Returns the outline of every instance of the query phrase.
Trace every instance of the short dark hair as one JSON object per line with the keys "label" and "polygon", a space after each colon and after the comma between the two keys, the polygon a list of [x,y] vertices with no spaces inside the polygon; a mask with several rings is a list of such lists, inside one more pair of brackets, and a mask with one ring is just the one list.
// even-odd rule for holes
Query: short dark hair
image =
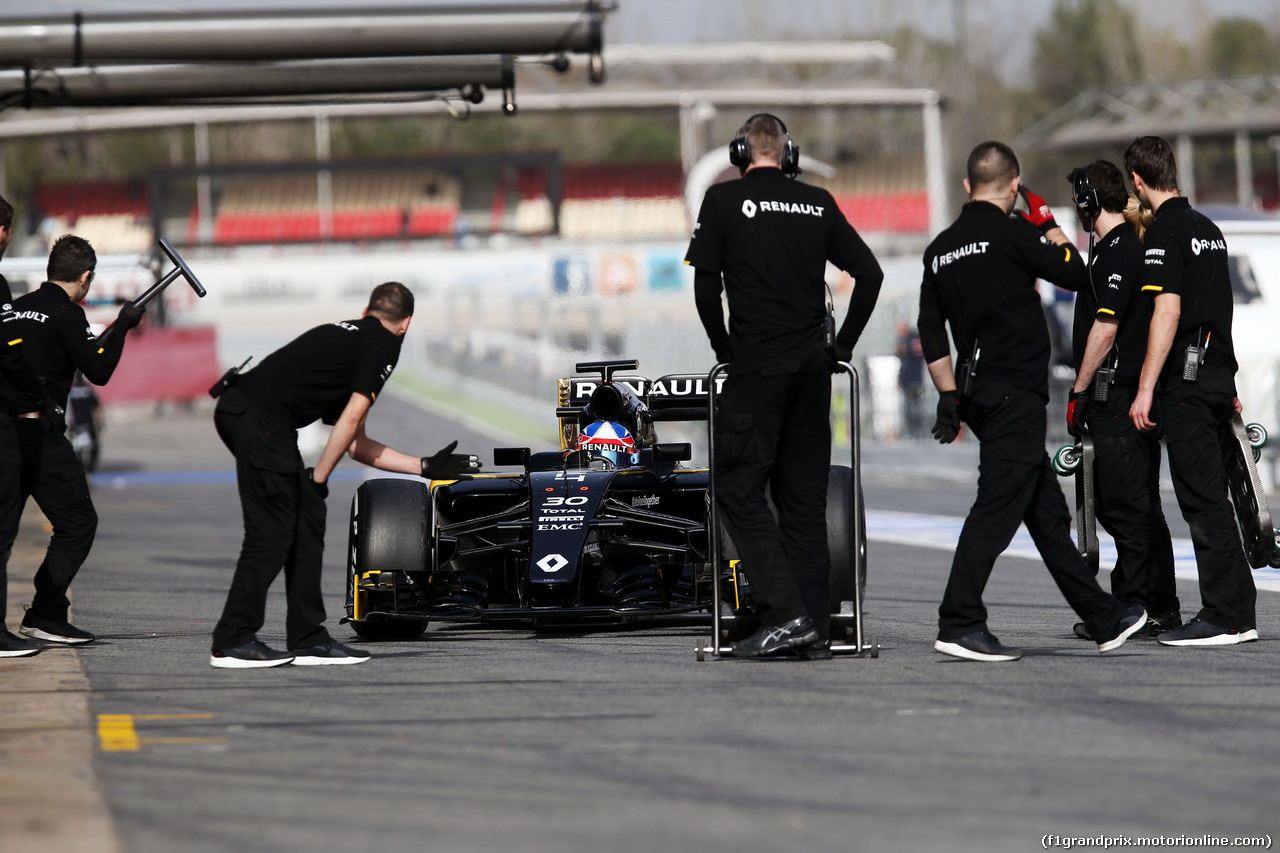
{"label": "short dark hair", "polygon": [[1137,137],[1126,150],[1124,157],[1126,173],[1136,173],[1149,188],[1164,192],[1177,192],[1177,168],[1173,150],[1167,141],[1157,136]]}
{"label": "short dark hair", "polygon": [[15,210],[12,204],[2,196],[0,196],[0,228],[12,228]]}
{"label": "short dark hair", "polygon": [[737,136],[746,138],[751,148],[753,156],[763,156],[781,164],[786,134],[780,121],[772,115],[763,113],[752,116],[739,130]]}
{"label": "short dark hair", "polygon": [[47,269],[48,281],[70,283],[78,281],[84,273],[93,271],[96,266],[96,254],[88,241],[76,235],[68,234],[58,238],[51,249]]}
{"label": "short dark hair", "polygon": [[1085,175],[1089,185],[1097,194],[1099,204],[1103,210],[1113,213],[1123,213],[1127,205],[1129,196],[1126,186],[1124,176],[1114,163],[1104,160],[1098,160],[1088,165]]}
{"label": "short dark hair", "polygon": [[403,283],[393,281],[378,285],[371,293],[366,311],[392,322],[398,322],[412,316],[414,311],[414,295]]}
{"label": "short dark hair", "polygon": [[997,141],[986,141],[974,148],[969,157],[967,164],[967,176],[971,187],[986,186],[997,183],[1010,181],[1021,174],[1017,157],[1009,146]]}

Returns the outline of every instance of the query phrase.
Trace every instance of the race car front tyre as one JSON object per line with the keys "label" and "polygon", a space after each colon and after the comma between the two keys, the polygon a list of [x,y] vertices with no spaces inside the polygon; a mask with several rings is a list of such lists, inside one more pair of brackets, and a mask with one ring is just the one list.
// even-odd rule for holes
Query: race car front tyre
{"label": "race car front tyre", "polygon": [[[357,489],[351,508],[347,557],[347,613],[358,635],[367,639],[400,639],[416,637],[425,629],[426,621],[417,619],[393,620],[395,627],[383,622],[382,615],[370,622],[365,614],[396,612],[398,605],[396,590],[362,589],[364,579],[388,573],[431,572],[432,505],[428,486],[421,481],[402,479],[376,479],[365,482]],[[420,584],[419,589],[429,588]]]}

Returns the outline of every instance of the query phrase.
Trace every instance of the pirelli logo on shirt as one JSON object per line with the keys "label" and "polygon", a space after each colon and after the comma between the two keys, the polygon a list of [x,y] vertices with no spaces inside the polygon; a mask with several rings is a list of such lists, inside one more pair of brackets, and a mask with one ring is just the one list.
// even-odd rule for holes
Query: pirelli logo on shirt
{"label": "pirelli logo on shirt", "polygon": [[1144,264],[1151,265],[1162,266],[1164,263],[1165,250],[1157,248],[1150,248],[1146,250]]}
{"label": "pirelli logo on shirt", "polygon": [[742,213],[748,218],[754,218],[758,211],[810,215],[818,217],[822,216],[825,206],[765,200],[755,201],[748,199],[742,203]]}

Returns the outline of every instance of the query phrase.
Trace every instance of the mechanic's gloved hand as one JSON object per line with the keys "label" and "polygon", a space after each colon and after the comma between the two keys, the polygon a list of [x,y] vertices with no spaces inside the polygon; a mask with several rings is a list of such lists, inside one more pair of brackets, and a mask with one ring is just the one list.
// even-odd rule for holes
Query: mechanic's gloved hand
{"label": "mechanic's gloved hand", "polygon": [[66,431],[66,416],[65,409],[56,403],[52,397],[46,397],[39,404],[38,409],[44,420],[50,424],[53,432],[60,433]]}
{"label": "mechanic's gloved hand", "polygon": [[120,327],[122,331],[126,331],[133,329],[139,324],[146,309],[135,307],[133,304],[129,303],[122,306],[117,317],[116,324]]}
{"label": "mechanic's gloved hand", "polygon": [[837,343],[834,348],[827,348],[826,353],[829,368],[833,375],[844,371],[839,362],[849,362],[852,357],[852,347],[850,347]]}
{"label": "mechanic's gloved hand", "polygon": [[1018,191],[1026,201],[1030,212],[1021,214],[1043,233],[1045,233],[1059,226],[1054,219],[1050,208],[1044,198],[1024,187],[1020,186]]}
{"label": "mechanic's gloved hand", "polygon": [[1090,391],[1078,392],[1072,390],[1067,407],[1067,431],[1072,437],[1081,438],[1087,423],[1087,416],[1090,403]]}
{"label": "mechanic's gloved hand", "polygon": [[463,480],[470,479],[470,475],[481,471],[479,460],[475,455],[452,453],[458,442],[454,441],[431,457],[421,457],[421,477],[433,480]]}
{"label": "mechanic's gloved hand", "polygon": [[321,499],[328,499],[329,490],[327,482],[317,482],[314,478],[314,468],[307,468],[306,471],[307,480],[311,487]]}
{"label": "mechanic's gloved hand", "polygon": [[940,397],[937,407],[937,419],[932,429],[932,436],[941,443],[952,443],[958,435],[962,426],[959,392],[954,390],[940,392]]}

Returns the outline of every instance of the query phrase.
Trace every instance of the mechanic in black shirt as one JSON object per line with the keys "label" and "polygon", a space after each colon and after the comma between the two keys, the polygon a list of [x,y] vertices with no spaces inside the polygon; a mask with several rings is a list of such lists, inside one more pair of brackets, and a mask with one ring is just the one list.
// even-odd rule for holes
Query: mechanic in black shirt
{"label": "mechanic in black shirt", "polygon": [[[1160,503],[1160,447],[1156,431],[1138,432],[1129,416],[1145,354],[1152,302],[1139,291],[1143,262],[1143,246],[1132,224],[1124,218],[1129,198],[1120,168],[1101,159],[1072,172],[1073,194],[1083,225],[1098,236],[1089,257],[1089,285],[1077,292],[1073,329],[1073,352],[1077,375],[1068,406],[1068,430],[1078,437],[1086,426],[1095,446],[1096,517],[1116,542],[1118,559],[1111,573],[1111,591],[1123,604],[1143,604],[1150,616],[1141,636],[1151,636],[1181,625],[1170,533]],[[1091,639],[1083,622],[1073,628],[1082,639]]]}
{"label": "mechanic in black shirt", "polygon": [[1157,427],[1153,405],[1157,397],[1175,493],[1190,530],[1198,567],[1202,607],[1193,621],[1158,636],[1163,645],[1227,645],[1256,640],[1256,588],[1244,553],[1228,491],[1220,433],[1233,413],[1241,411],[1233,379],[1237,369],[1232,340],[1233,295],[1228,272],[1226,243],[1219,229],[1177,192],[1175,159],[1169,143],[1158,137],[1138,137],[1125,152],[1125,166],[1140,201],[1155,214],[1144,236],[1143,292],[1155,295],[1146,354],[1130,414],[1137,429],[1145,432]]}
{"label": "mechanic in black shirt", "polygon": [[[325,613],[320,585],[329,476],[343,454],[378,469],[439,479],[456,479],[479,470],[476,457],[452,454],[456,441],[432,457],[410,456],[369,438],[364,431],[367,414],[395,366],[414,308],[413,294],[402,284],[390,281],[374,288],[362,318],[315,327],[266,357],[253,371],[237,376],[218,400],[214,419],[219,436],[234,455],[245,528],[243,544],[222,615],[213,632],[211,665],[221,668],[268,667],[291,663],[302,665],[353,664],[369,659],[369,652],[348,647],[332,639],[324,627]],[[271,649],[255,637],[264,622],[268,587],[283,567],[286,576],[287,652]],[[319,419],[334,426],[315,469],[306,469],[297,446],[297,430]]]}
{"label": "mechanic in black shirt", "polygon": [[91,642],[95,636],[69,623],[67,590],[90,551],[96,533],[97,519],[83,466],[66,436],[63,415],[76,370],[97,386],[107,384],[120,360],[127,332],[140,322],[143,311],[126,304],[120,311],[115,325],[121,332],[98,344],[79,303],[89,292],[96,265],[96,254],[87,241],[71,234],[58,238],[51,250],[47,268],[48,280],[37,289],[13,301],[13,317],[3,325],[5,339],[22,338],[25,354],[43,381],[45,400],[55,405],[41,412],[42,400],[12,387],[0,387],[0,408],[19,413],[17,425],[22,467],[20,501],[32,496],[54,528],[45,557],[35,576],[35,595],[19,629],[23,635],[48,642],[75,644]]}
{"label": "mechanic in black shirt", "polygon": [[[0,195],[0,259],[2,259],[5,252],[9,246],[12,238],[15,211],[11,203]],[[0,273],[0,305],[12,303],[12,292],[6,278]]]}
{"label": "mechanic in black shirt", "polygon": [[[742,170],[743,178],[711,186],[704,199],[685,262],[695,267],[695,300],[717,359],[730,365],[717,407],[715,440],[716,498],[728,530],[744,561],[755,601],[764,613],[758,633],[733,645],[735,656],[760,656],[798,647],[804,658],[829,658],[829,560],[825,516],[831,437],[829,421],[831,382],[836,360],[848,360],[876,302],[883,275],[873,254],[846,220],[828,191],[789,179],[798,172],[798,151],[780,120],[765,113],[750,117],[730,146],[731,161]],[[857,286],[831,352],[824,348],[825,265],[828,260],[854,277]],[[729,333],[725,331],[721,300],[722,278],[729,305]],[[766,501],[767,487],[777,510],[776,521]]]}
{"label": "mechanic in black shirt", "polygon": [[[934,437],[947,444],[957,438],[963,417],[981,442],[977,496],[962,528],[939,614],[938,652],[981,662],[1018,660],[1022,651],[1002,645],[989,630],[982,595],[996,558],[1007,548],[1020,524],[1025,523],[1056,584],[1105,653],[1121,645],[1147,621],[1142,607],[1126,608],[1099,587],[1069,536],[1070,515],[1045,451],[1049,337],[1035,281],[1038,276],[1075,291],[1087,285],[1087,270],[1040,197],[1025,191],[1031,210],[1027,217],[1009,215],[1019,194],[1019,165],[1013,150],[1000,142],[983,142],[969,156],[965,186],[970,198],[959,218],[930,244],[925,253],[918,326],[927,366],[940,395]],[[964,380],[958,389],[944,324],[949,324]]]}

